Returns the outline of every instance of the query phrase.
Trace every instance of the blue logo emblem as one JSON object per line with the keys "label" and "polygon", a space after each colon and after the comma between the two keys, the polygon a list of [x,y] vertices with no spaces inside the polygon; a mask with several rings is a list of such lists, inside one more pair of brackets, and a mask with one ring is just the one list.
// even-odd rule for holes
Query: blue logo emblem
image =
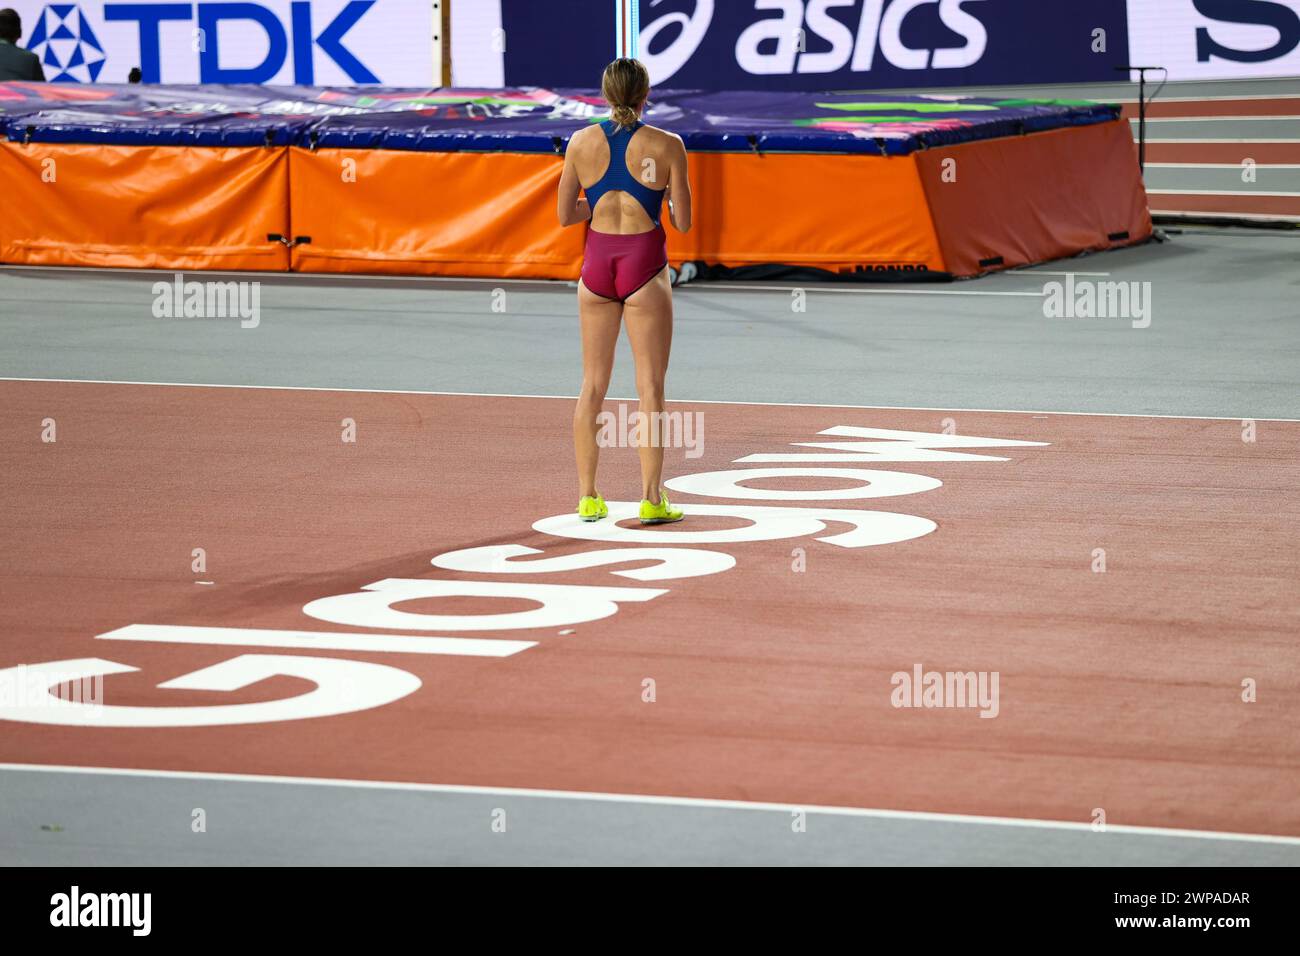
{"label": "blue logo emblem", "polygon": [[28,42],[28,48],[40,57],[49,82],[96,82],[105,62],[104,50],[81,9],[76,4],[51,4],[42,9]]}

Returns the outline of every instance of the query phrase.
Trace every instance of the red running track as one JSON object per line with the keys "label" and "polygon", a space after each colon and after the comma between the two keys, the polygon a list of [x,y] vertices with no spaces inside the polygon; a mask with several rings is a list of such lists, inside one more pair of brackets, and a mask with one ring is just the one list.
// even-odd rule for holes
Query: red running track
{"label": "red running track", "polygon": [[[939,479],[940,488],[869,500],[753,502],[763,506],[903,512],[935,521],[937,530],[903,542],[850,549],[814,539],[849,531],[843,522],[800,538],[684,546],[732,555],[734,568],[705,576],[646,582],[610,575],[638,563],[543,574],[491,574],[433,568],[435,554],[473,547],[519,544],[560,557],[614,546],[537,532],[532,522],[573,508],[568,400],[325,391],[4,382],[4,547],[0,552],[0,668],[93,657],[139,668],[106,678],[103,701],[111,707],[223,706],[290,699],[314,690],[310,680],[277,675],[234,691],[163,689],[156,685],[243,655],[279,654],[382,664],[417,677],[421,686],[391,703],[333,716],[221,726],[109,727],[0,721],[0,761],[655,794],[1085,821],[1100,807],[1110,823],[1300,835],[1294,785],[1300,765],[1300,659],[1295,528],[1300,520],[1300,422],[1260,422],[1250,443],[1240,421],[740,405],[675,405],[705,415],[703,456],[668,455],[671,475],[781,466],[734,463],[751,454],[819,452],[791,446],[835,426],[941,432],[1048,444],[972,451],[1008,460],[837,463]],[[432,631],[450,638],[537,642],[505,658],[96,640],[132,623],[377,634],[304,615],[304,604],[390,578],[667,589],[597,621],[522,630]],[[996,719],[969,708],[901,709],[891,705],[891,674],[924,670],[999,672],[1000,700]],[[517,599],[456,597],[407,600],[399,610],[425,614],[505,613],[537,606]],[[633,449],[609,449],[600,484],[612,500],[638,488]],[[695,514],[665,536],[746,524],[697,512],[715,499],[679,492],[674,499]],[[855,481],[804,478],[750,483],[752,487],[804,490],[861,486]],[[206,571],[192,571],[193,548],[206,550]],[[341,441],[344,418],[356,422],[356,442]],[[1256,703],[1241,701],[1245,679],[1258,686]],[[57,441],[41,441],[53,418]]]}
{"label": "red running track", "polygon": [[[1223,139],[1183,138],[1179,123],[1158,123],[1147,126],[1146,160],[1148,164],[1170,164],[1190,168],[1222,165],[1242,167],[1250,159],[1255,165],[1254,178],[1230,189],[1223,188],[1224,179],[1214,170],[1206,170],[1207,189],[1184,191],[1157,188],[1159,172],[1148,167],[1149,206],[1153,214],[1300,222],[1300,197],[1284,189],[1270,188],[1269,183],[1277,181],[1273,167],[1300,167],[1300,143],[1284,138],[1242,142],[1242,125],[1226,120],[1217,125]],[[1235,117],[1292,119],[1300,115],[1300,97],[1226,97],[1191,100],[1153,100],[1147,104],[1147,120],[1190,118],[1218,119]],[[1137,102],[1123,105],[1123,115],[1130,119],[1138,118]]]}

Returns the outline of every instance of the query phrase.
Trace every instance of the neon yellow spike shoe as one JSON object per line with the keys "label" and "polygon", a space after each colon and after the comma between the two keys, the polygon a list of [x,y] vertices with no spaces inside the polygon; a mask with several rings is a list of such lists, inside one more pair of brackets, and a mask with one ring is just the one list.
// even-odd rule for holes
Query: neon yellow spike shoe
{"label": "neon yellow spike shoe", "polygon": [[660,489],[659,504],[653,504],[647,499],[643,499],[640,506],[640,523],[645,524],[655,524],[676,522],[682,520],[684,516],[682,511],[673,509],[665,493]]}
{"label": "neon yellow spike shoe", "polygon": [[581,520],[590,522],[599,520],[608,516],[608,509],[602,497],[598,494],[594,496],[583,496],[580,500],[577,511]]}

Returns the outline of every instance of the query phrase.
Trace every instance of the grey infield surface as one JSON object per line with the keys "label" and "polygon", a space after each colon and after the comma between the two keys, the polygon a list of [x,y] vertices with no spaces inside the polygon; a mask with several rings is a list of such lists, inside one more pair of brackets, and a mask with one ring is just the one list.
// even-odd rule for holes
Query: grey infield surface
{"label": "grey infield surface", "polygon": [[[807,809],[796,833],[796,809],[589,799],[580,795],[534,796],[516,792],[468,793],[376,787],[0,770],[0,865],[546,865],[1000,865],[1085,866],[1102,865],[1300,865],[1300,841],[1278,842],[1143,832],[981,822],[959,818],[847,815]],[[204,832],[194,832],[195,810],[203,810]]]}
{"label": "grey infield surface", "polygon": [[[674,346],[667,391],[673,399],[1272,418],[1300,416],[1300,233],[1188,228],[1166,241],[961,282],[917,285],[809,284],[806,312],[794,312],[788,284],[692,283],[676,289]],[[261,315],[258,327],[243,329],[235,319],[159,319],[152,316],[153,283],[172,279],[169,273],[0,267],[0,377],[551,395],[575,395],[581,378],[572,283],[260,275]],[[1150,326],[1136,329],[1128,318],[1050,318],[1044,315],[1044,291],[1070,270],[1077,281],[1136,283],[1150,309]],[[630,355],[624,338],[610,396],[634,395]],[[494,289],[504,289],[505,312],[493,312]]]}

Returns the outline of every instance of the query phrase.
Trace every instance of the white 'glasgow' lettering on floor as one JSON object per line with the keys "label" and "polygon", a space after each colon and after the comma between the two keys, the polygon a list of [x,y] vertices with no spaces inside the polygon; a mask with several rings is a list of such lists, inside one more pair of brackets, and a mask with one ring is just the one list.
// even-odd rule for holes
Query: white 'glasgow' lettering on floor
{"label": "white 'glasgow' lettering on floor", "polygon": [[[611,617],[623,603],[652,601],[671,593],[669,588],[413,578],[380,580],[351,593],[321,597],[305,604],[302,613],[319,620],[373,631],[349,633],[135,623],[97,636],[100,640],[252,647],[507,657],[536,646],[538,641],[400,633],[414,631],[495,631],[566,627]],[[617,546],[570,555],[514,560],[545,552],[515,544],[446,551],[430,561],[437,568],[483,574],[548,574],[653,559],[654,565],[610,574],[648,583],[719,574],[736,566],[735,556],[723,551],[677,548],[672,545],[738,543],[809,537],[841,549],[877,546],[923,537],[938,526],[928,518],[894,512],[818,506],[689,503],[690,515],[741,518],[748,524],[723,530],[625,528],[617,523],[637,516],[638,503],[611,501],[609,519],[589,524],[568,513],[537,520],[532,529],[553,536],[611,543]],[[417,691],[422,683],[413,673],[388,665],[342,658],[247,653],[159,684],[158,688],[232,692],[281,674],[311,681],[315,689],[293,697],[254,703],[201,706],[125,706],[65,699],[52,694],[38,702],[10,690],[44,677],[48,688],[61,682],[137,671],[133,666],[96,658],[55,661],[0,669],[0,719],[81,727],[187,727],[272,722],[352,713],[383,706]],[[837,425],[819,433],[839,440],[791,444],[819,451],[747,455],[734,463],[781,466],[696,473],[668,480],[667,488],[694,496],[773,501],[846,501],[918,494],[942,486],[938,479],[914,473],[842,466],[850,464],[1008,461],[969,449],[1039,447],[1050,443]],[[475,615],[439,615],[402,611],[393,606],[416,598],[471,597],[522,599],[542,605],[520,611]],[[816,491],[750,488],[741,481],[780,478],[837,478],[860,483],[855,487]],[[849,530],[832,533],[827,525],[849,525]]]}

